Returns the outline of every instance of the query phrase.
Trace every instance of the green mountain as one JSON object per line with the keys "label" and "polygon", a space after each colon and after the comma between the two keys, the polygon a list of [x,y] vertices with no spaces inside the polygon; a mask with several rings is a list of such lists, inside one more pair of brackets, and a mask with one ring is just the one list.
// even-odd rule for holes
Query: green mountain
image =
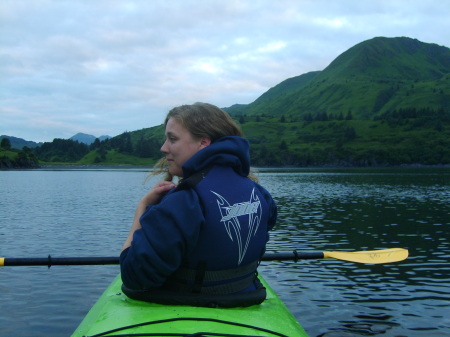
{"label": "green mountain", "polygon": [[320,113],[335,114],[351,112],[354,118],[363,119],[371,119],[375,116],[395,109],[416,108],[450,109],[450,49],[446,47],[425,43],[407,37],[391,38],[377,37],[356,45],[340,55],[327,67],[322,71],[309,73],[285,80],[265,93],[251,104],[241,107],[227,109],[230,114],[237,116],[243,115],[256,116],[282,116],[296,118],[310,114],[314,116]]}

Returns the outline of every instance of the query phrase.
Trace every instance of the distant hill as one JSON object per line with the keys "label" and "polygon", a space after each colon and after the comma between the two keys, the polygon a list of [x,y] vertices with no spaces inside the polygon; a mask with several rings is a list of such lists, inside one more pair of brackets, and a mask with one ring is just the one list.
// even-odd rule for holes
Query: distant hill
{"label": "distant hill", "polygon": [[3,138],[7,138],[10,140],[11,146],[13,149],[17,149],[21,150],[24,146],[26,146],[30,148],[34,148],[39,146],[43,144],[41,143],[37,143],[32,141],[28,141],[21,138],[13,137],[14,136],[1,135],[0,138],[0,142]]}
{"label": "distant hill", "polygon": [[308,114],[315,116],[321,113],[334,114],[351,112],[354,118],[369,119],[392,110],[415,108],[450,109],[450,48],[428,43],[405,37],[391,38],[377,37],[358,44],[341,54],[327,67],[321,71],[312,72],[288,79],[273,87],[252,103],[244,106],[234,106],[227,109],[229,113],[236,116],[242,115],[257,116],[284,116],[294,118],[301,118]]}
{"label": "distant hill", "polygon": [[77,133],[77,134],[69,138],[71,140],[80,142],[88,145],[92,144],[95,140],[97,138],[99,138],[100,141],[111,138],[110,136],[104,135],[99,137],[95,137],[95,136],[83,133]]}

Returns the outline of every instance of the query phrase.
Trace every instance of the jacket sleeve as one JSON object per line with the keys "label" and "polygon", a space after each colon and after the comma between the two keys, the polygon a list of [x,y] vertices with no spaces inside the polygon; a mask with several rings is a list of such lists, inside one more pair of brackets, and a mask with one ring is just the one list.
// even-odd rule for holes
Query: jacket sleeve
{"label": "jacket sleeve", "polygon": [[256,183],[255,183],[257,187],[262,194],[268,205],[268,222],[267,227],[268,225],[268,230],[272,230],[274,227],[276,223],[278,213],[277,206],[271,195],[265,188],[260,185]]}
{"label": "jacket sleeve", "polygon": [[168,194],[158,205],[149,206],[140,219],[142,228],[135,231],[132,242],[130,247],[123,251],[120,257],[120,263],[122,279],[125,286],[131,289],[140,290],[162,286],[168,277],[179,268],[184,258],[196,245],[200,229],[204,222],[204,218],[197,195],[192,189]]}

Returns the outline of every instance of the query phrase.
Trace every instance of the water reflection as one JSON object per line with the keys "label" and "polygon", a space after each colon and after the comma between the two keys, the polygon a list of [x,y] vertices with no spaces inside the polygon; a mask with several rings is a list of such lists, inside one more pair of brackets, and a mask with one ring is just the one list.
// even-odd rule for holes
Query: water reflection
{"label": "water reflection", "polygon": [[[300,171],[293,173],[281,173],[261,172],[261,182],[269,185],[280,207],[279,224],[273,234],[269,249],[274,251],[299,250],[362,250],[398,247],[408,248],[411,256],[408,260],[396,264],[364,265],[340,261],[307,261],[266,265],[264,271],[280,293],[291,293],[286,301],[299,319],[313,336],[398,335],[417,336],[421,335],[438,336],[437,331],[450,333],[449,321],[446,317],[450,316],[450,290],[448,284],[450,273],[449,257],[450,247],[449,233],[450,217],[448,205],[450,195],[448,170],[444,175],[424,172],[419,174],[408,171],[402,174],[386,172],[341,173],[329,172],[313,173]],[[325,328],[323,322],[335,322]]]}

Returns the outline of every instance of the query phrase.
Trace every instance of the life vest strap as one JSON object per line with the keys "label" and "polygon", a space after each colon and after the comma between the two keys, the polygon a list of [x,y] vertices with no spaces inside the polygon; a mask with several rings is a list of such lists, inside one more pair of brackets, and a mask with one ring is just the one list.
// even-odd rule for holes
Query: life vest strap
{"label": "life vest strap", "polygon": [[[211,271],[204,271],[203,282],[219,282],[241,278],[255,272],[258,266],[258,260],[251,263],[240,267],[223,270]],[[182,267],[176,271],[173,276],[175,280],[181,280],[190,283],[194,282],[198,277],[198,270],[194,269]]]}

